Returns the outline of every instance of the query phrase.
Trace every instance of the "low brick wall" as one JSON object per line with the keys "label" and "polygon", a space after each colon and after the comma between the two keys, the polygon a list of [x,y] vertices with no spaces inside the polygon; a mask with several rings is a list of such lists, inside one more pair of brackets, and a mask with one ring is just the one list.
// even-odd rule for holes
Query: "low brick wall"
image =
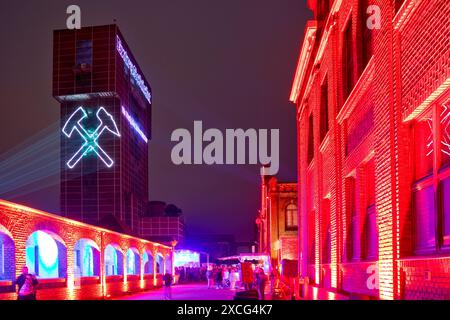
{"label": "low brick wall", "polygon": [[450,299],[450,257],[440,258],[439,257],[433,258],[432,257],[425,259],[410,259],[399,261],[399,267],[401,271],[402,293],[402,298],[409,300],[415,300],[419,299],[448,300]]}

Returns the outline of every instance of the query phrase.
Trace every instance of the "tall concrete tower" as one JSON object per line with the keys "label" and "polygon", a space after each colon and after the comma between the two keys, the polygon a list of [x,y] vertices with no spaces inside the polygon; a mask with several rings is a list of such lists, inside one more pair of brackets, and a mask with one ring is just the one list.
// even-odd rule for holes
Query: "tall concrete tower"
{"label": "tall concrete tower", "polygon": [[61,214],[73,219],[127,233],[139,234],[141,219],[148,202],[148,142],[151,137],[151,88],[116,25],[84,27],[79,30],[54,30],[53,77],[53,96],[61,105]]}

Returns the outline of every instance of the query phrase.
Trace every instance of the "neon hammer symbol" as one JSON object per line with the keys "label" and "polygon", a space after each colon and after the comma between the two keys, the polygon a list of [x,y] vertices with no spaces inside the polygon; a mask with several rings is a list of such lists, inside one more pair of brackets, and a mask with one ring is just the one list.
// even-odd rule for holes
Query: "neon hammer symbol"
{"label": "neon hammer symbol", "polygon": [[67,166],[71,169],[86,155],[90,152],[95,152],[97,155],[104,163],[107,167],[111,167],[114,162],[104,150],[98,145],[98,140],[105,130],[107,130],[116,136],[121,137],[112,115],[107,112],[104,107],[100,107],[96,112],[96,116],[100,123],[95,130],[91,133],[86,130],[82,124],[83,120],[88,117],[87,112],[80,106],[69,118],[62,129],[63,132],[69,139],[76,130],[84,141],[82,145],[67,162]]}

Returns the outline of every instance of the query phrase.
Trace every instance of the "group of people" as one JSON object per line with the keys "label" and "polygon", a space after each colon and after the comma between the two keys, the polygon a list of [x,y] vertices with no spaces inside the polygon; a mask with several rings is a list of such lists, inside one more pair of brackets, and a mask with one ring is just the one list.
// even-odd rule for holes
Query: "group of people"
{"label": "group of people", "polygon": [[[206,273],[207,283],[208,289],[214,289],[212,288],[221,289],[228,288],[233,290],[241,288],[242,286],[247,290],[257,289],[259,300],[264,300],[264,294],[266,285],[269,278],[266,274],[261,266],[256,266],[254,271],[253,276],[252,282],[242,283],[242,278],[241,271],[239,266],[235,267],[221,266],[210,266]],[[276,276],[272,273],[270,276],[271,284],[273,287],[273,283],[272,283]]]}
{"label": "group of people", "polygon": [[[195,271],[206,278],[209,290],[213,288],[220,289],[228,288],[231,289],[237,289],[241,284],[240,267],[216,266],[209,265],[207,269],[199,268]],[[18,300],[36,300],[36,295],[38,284],[36,276],[29,273],[28,267],[24,266],[21,275],[16,279],[14,284],[18,287]],[[245,289],[250,290],[255,286],[260,300],[264,300],[264,294],[265,288],[268,278],[262,267],[257,266],[254,271],[253,282],[245,284]],[[163,277],[164,291],[164,299],[169,300],[172,298],[171,288],[174,281],[173,277],[170,273],[166,273]],[[273,288],[273,281],[275,278],[275,274],[270,274],[271,286]],[[203,278],[201,275],[198,279]]]}
{"label": "group of people", "polygon": [[208,285],[208,289],[214,288],[219,289],[228,288],[232,289],[236,289],[238,284],[240,280],[240,276],[238,268],[234,267],[218,266],[209,266],[206,272],[206,276]]}
{"label": "group of people", "polygon": [[205,280],[206,276],[206,268],[204,267],[189,267],[181,266],[175,268],[175,275],[176,275],[178,279],[178,283],[185,283],[200,282]]}

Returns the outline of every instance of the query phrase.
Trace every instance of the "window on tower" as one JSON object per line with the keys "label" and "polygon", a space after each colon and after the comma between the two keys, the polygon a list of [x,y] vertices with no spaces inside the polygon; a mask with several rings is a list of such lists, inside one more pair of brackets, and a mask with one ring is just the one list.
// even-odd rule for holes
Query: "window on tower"
{"label": "window on tower", "polygon": [[92,41],[90,40],[79,40],[81,41],[77,41],[76,52],[76,65],[79,66],[91,66],[92,64],[92,51],[93,53],[92,45]]}

